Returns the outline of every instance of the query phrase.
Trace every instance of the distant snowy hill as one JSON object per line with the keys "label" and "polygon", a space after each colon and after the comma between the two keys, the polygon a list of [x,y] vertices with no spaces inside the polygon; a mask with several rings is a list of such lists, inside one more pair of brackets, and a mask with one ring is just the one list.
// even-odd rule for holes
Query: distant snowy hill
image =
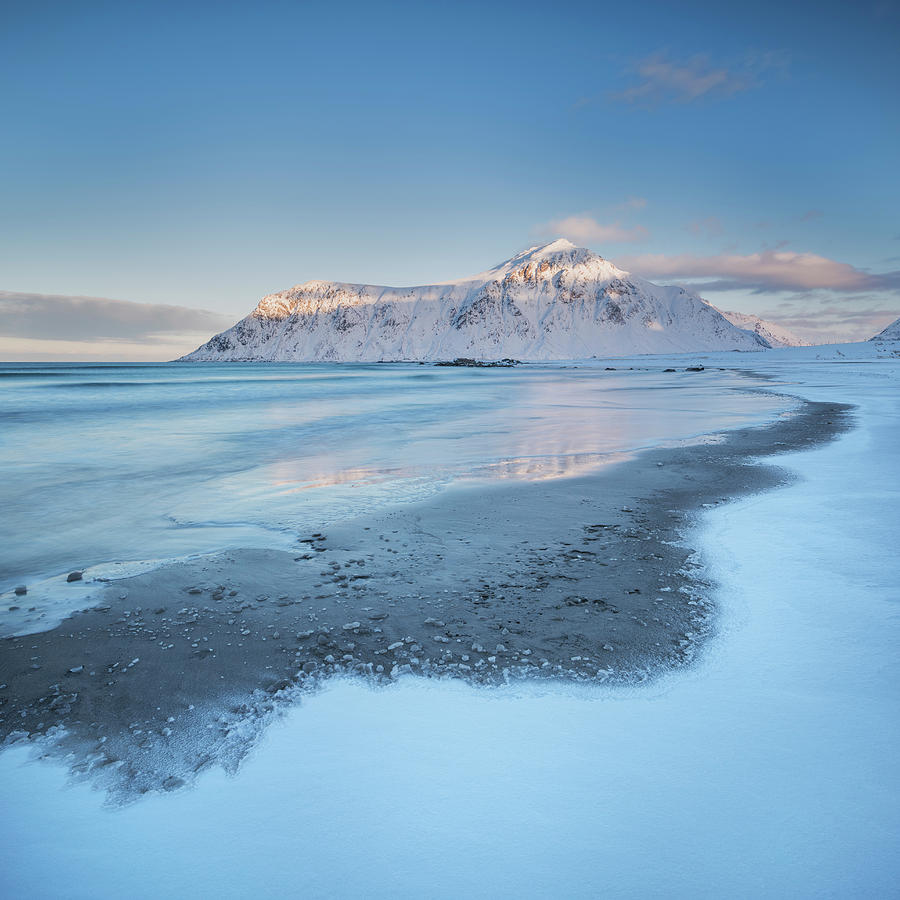
{"label": "distant snowy hill", "polygon": [[730,322],[737,327],[754,333],[762,337],[772,347],[812,346],[810,343],[800,338],[784,327],[763,319],[757,316],[722,310],[717,310]]}
{"label": "distant snowy hill", "polygon": [[186,360],[359,361],[513,357],[524,360],[566,359],[644,353],[668,353],[715,350],[758,350],[770,347],[765,337],[735,326],[700,297],[681,288],[658,286],[625,272],[593,252],[560,240],[527,250],[482,274],[452,282],[408,288],[312,281],[263,298],[251,314],[182,359]]}
{"label": "distant snowy hill", "polygon": [[900,318],[898,318],[879,333],[868,340],[875,341],[900,341]]}

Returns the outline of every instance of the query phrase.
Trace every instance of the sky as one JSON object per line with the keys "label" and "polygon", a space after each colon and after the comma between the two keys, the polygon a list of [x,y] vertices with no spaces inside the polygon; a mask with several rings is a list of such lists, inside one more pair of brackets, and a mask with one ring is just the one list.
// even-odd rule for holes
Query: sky
{"label": "sky", "polygon": [[0,2],[0,359],[164,359],[185,352],[250,311],[261,296],[313,278],[397,285],[434,283],[483,270],[527,247],[562,235],[653,281],[688,284],[718,307],[763,315],[816,342],[866,339],[900,315],[900,2],[602,3],[307,4],[296,2]]}

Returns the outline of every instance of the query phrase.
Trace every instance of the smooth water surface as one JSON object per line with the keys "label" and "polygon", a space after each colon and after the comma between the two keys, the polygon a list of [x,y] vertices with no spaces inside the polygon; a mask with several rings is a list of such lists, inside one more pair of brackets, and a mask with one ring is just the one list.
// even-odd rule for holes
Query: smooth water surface
{"label": "smooth water surface", "polygon": [[181,364],[145,365],[0,364],[0,492],[0,591],[20,582],[110,562],[171,558],[231,546],[278,546],[309,530],[393,502],[422,499],[461,478],[556,477],[592,469],[622,452],[769,418],[787,404],[782,398],[744,390],[755,382],[729,372],[673,373],[531,366],[514,369],[463,369],[403,364]]}

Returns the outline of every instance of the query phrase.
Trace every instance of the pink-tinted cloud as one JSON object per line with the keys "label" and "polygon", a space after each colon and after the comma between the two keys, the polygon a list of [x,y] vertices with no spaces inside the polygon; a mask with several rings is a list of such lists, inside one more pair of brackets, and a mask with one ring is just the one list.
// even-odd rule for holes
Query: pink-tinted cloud
{"label": "pink-tinted cloud", "polygon": [[647,254],[616,259],[619,264],[639,275],[649,278],[682,279],[716,279],[706,290],[749,290],[762,293],[822,289],[836,292],[855,293],[864,291],[893,290],[900,288],[900,272],[871,273],[851,265],[814,254],[779,250],[746,255],[726,254],[711,256]]}
{"label": "pink-tinted cloud", "polygon": [[649,232],[642,226],[625,227],[618,221],[603,223],[588,215],[576,215],[553,221],[539,227],[539,232],[568,238],[576,243],[597,245],[606,243],[631,242],[643,240]]}

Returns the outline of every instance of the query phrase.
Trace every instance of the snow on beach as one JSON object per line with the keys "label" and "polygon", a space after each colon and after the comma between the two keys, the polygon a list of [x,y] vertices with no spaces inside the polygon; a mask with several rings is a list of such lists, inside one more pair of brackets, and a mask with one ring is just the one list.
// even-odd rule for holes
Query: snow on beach
{"label": "snow on beach", "polygon": [[539,690],[525,684],[495,691],[414,679],[375,692],[350,681],[334,683],[272,725],[236,777],[208,771],[194,788],[111,810],[87,784],[67,785],[62,767],[30,764],[24,747],[0,755],[0,807],[15,812],[0,819],[0,839],[12,852],[0,878],[5,895],[30,897],[255,896],[453,896],[470,893],[504,896],[889,896],[899,876],[896,751],[898,735],[897,588],[899,366],[895,361],[814,362],[793,351],[746,362],[780,382],[779,389],[805,397],[857,403],[859,427],[829,445],[778,460],[801,478],[788,487],[706,512],[699,534],[701,556],[718,582],[723,613],[719,631],[698,667],[647,688]]}

